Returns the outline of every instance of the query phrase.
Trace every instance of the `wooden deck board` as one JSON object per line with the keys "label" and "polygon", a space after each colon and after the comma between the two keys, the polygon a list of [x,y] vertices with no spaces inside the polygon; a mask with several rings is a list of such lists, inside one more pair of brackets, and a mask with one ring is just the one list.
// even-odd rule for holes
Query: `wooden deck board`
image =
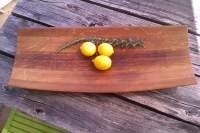
{"label": "wooden deck board", "polygon": [[199,10],[200,10],[199,6],[196,4],[199,4],[198,0],[180,0],[182,1],[174,0],[158,0],[154,1],[144,0],[122,0],[124,1],[118,0],[113,1],[107,0],[100,0],[102,1],[94,0],[82,0],[84,1],[91,2],[98,5],[125,13],[145,19],[150,20],[154,22],[167,25],[170,24],[181,24],[188,25],[190,32],[197,35],[200,35],[199,26],[200,22],[199,21],[199,17],[198,17],[200,14]]}
{"label": "wooden deck board", "polygon": [[0,46],[0,50],[12,55],[15,55],[16,45],[16,31],[18,28],[27,27],[41,27],[41,25],[27,20],[23,19],[10,15],[7,20],[3,27],[0,30],[0,38],[1,42],[2,42]]}

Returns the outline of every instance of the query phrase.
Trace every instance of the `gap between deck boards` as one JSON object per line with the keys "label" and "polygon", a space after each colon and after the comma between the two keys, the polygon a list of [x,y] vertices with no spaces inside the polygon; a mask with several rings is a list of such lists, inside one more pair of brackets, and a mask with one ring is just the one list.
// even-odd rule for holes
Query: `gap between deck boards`
{"label": "gap between deck boards", "polygon": [[200,127],[200,125],[190,121],[185,120],[175,116],[168,114],[157,109],[141,103],[131,100],[123,96],[124,95],[112,94],[115,96],[121,99],[122,100],[124,100],[138,106],[140,106],[151,111],[158,113],[171,118],[184,122],[190,124],[194,125],[198,127]]}
{"label": "gap between deck boards", "polygon": [[[128,10],[122,9],[121,8],[119,9],[115,7],[104,4],[101,3],[103,2],[97,2],[94,0],[80,0],[80,1],[91,4],[104,8],[115,11],[121,13],[131,16],[138,18],[142,20],[142,19],[156,24],[163,25],[173,25],[170,23],[166,23],[168,22],[161,21],[157,19],[150,18],[143,15],[140,15],[136,13],[132,12]],[[32,19],[17,13],[16,14],[14,9],[13,14],[13,15],[30,20],[37,23],[42,24],[46,26],[53,26],[51,25],[50,25],[46,23],[40,22],[42,21],[37,21],[34,19]],[[197,36],[200,36],[200,34],[193,30],[189,28],[187,32]],[[39,1],[52,4],[57,3],[64,3],[61,1],[62,2],[57,1],[53,2],[46,0],[41,0]]]}
{"label": "gap between deck boards", "polygon": [[[147,16],[142,16],[138,14],[128,11],[124,9],[121,9],[117,8],[107,5],[103,4],[100,2],[98,2],[90,0],[80,0],[91,4],[92,4],[103,7],[104,8],[105,8],[116,11],[122,13],[132,16],[142,19],[153,22],[158,24],[165,25],[172,25],[172,24],[165,22],[155,19],[146,17]],[[188,29],[188,33],[190,33],[194,35],[200,36],[200,34],[190,29]]]}

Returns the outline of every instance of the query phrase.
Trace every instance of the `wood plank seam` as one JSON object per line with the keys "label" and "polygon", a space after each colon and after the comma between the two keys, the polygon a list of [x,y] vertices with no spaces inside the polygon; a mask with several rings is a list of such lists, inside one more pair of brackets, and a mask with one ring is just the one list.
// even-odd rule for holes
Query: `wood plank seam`
{"label": "wood plank seam", "polygon": [[185,105],[193,107],[200,109],[200,106],[193,105],[185,102],[183,102],[174,98],[168,96],[163,93],[156,90],[154,91],[150,91],[150,92],[158,94],[163,94],[161,95],[168,99],[175,101],[173,102],[178,102]]}
{"label": "wood plank seam", "polygon": [[15,58],[13,57],[15,56],[2,50],[0,50],[0,54],[3,55],[7,56],[11,58]]}
{"label": "wood plank seam", "polygon": [[12,15],[26,20],[37,23],[38,24],[48,27],[52,27],[54,26],[46,23],[44,23],[40,21],[34,20],[36,19],[29,18],[25,16],[18,14],[14,12],[12,12]]}
{"label": "wood plank seam", "polygon": [[[94,1],[88,0],[81,0],[81,1],[87,2],[91,4],[96,4],[94,5],[100,6],[104,8],[110,9],[115,11],[123,13],[129,15],[143,19],[149,21],[159,24],[164,25],[171,25],[170,23],[164,22],[157,19],[154,19],[139,15],[135,13],[122,9],[121,9],[114,7],[103,4],[101,3],[103,2],[99,2],[99,3]],[[195,35],[200,36],[200,34],[190,29],[188,29],[188,32]]]}
{"label": "wood plank seam", "polygon": [[[181,119],[165,113],[160,111],[147,106],[136,102],[132,101],[121,96],[120,96],[113,94],[106,94],[104,95],[113,96],[120,99],[121,100],[126,101],[124,102],[130,103],[136,106],[146,109],[159,114],[163,116],[165,116],[172,119],[183,122],[184,123],[188,123],[186,124],[192,125],[198,128],[200,128],[200,125],[184,120]],[[33,99],[22,96],[18,96],[19,99],[24,99],[28,101],[30,101],[34,103],[39,104],[43,106],[46,106],[54,110],[59,112],[66,113],[64,110],[57,108],[54,107],[56,106],[50,105],[40,101],[34,100]],[[1,93],[0,95],[2,95],[9,96],[6,93]]]}
{"label": "wood plank seam", "polygon": [[131,100],[121,95],[116,94],[112,94],[115,96],[125,101],[133,104],[144,108],[149,110],[160,114],[174,119],[181,121],[186,123],[191,124],[195,126],[200,127],[200,124],[197,124],[193,122],[182,119],[179,117],[174,116],[161,111],[157,109],[146,105],[135,101],[133,100]]}

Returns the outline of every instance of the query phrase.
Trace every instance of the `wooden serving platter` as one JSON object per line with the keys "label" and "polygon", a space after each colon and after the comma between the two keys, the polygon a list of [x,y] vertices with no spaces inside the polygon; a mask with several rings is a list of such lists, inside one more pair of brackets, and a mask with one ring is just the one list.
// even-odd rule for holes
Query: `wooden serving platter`
{"label": "wooden serving platter", "polygon": [[[35,28],[19,29],[17,39],[17,49],[15,61],[11,76],[8,85],[30,89],[45,90],[57,91],[76,92],[124,92],[149,90],[173,87],[192,84],[196,83],[192,69],[189,55],[188,44],[187,27],[183,26],[162,26],[158,27],[92,27],[56,28]],[[95,57],[88,58],[84,57],[80,54],[79,47],[81,45],[76,45],[66,49],[58,54],[55,51],[62,43],[78,37],[87,36],[98,36],[110,38],[114,37],[123,39],[128,38],[138,38],[144,40],[144,48],[115,48],[115,53],[112,57],[113,65],[111,69],[107,71],[99,71],[94,68],[91,61],[91,59]]]}

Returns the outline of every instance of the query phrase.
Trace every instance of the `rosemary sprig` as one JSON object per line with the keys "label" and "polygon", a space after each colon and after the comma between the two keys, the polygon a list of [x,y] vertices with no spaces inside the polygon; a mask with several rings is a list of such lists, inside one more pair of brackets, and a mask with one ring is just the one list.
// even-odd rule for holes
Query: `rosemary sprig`
{"label": "rosemary sprig", "polygon": [[112,38],[97,37],[95,36],[88,36],[84,37],[78,38],[68,42],[66,42],[59,47],[56,51],[56,53],[58,53],[64,49],[68,47],[72,47],[71,46],[82,42],[89,41],[94,42],[92,43],[99,44],[103,42],[108,43],[109,43],[115,47],[127,48],[138,47],[143,47],[144,42],[141,40],[129,38],[128,39]]}

